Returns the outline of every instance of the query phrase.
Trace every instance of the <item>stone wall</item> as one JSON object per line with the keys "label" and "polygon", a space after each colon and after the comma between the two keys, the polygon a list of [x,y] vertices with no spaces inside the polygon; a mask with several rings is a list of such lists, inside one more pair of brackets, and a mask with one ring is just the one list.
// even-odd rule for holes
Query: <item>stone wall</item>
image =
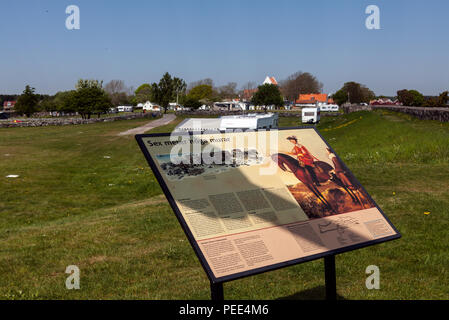
{"label": "stone wall", "polygon": [[41,118],[19,119],[14,119],[0,120],[0,128],[5,127],[29,127],[52,126],[77,125],[84,124],[88,124],[102,122],[110,122],[115,121],[136,119],[145,118],[151,119],[157,117],[161,115],[160,113],[135,113],[133,114],[112,116],[110,117],[97,118],[95,117],[90,119],[74,118]]}
{"label": "stone wall", "polygon": [[449,122],[449,108],[426,108],[420,107],[398,106],[390,106],[386,105],[382,106],[364,106],[353,105],[349,106],[343,106],[344,113],[349,113],[358,111],[367,110],[383,109],[408,114],[416,117],[422,120],[435,120],[443,122]]}

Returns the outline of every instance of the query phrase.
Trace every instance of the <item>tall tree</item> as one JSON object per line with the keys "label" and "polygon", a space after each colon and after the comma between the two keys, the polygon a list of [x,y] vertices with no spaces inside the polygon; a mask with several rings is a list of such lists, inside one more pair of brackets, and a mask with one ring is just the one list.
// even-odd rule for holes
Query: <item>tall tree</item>
{"label": "tall tree", "polygon": [[175,77],[173,79],[174,92],[174,96],[173,98],[176,102],[177,103],[179,102],[179,98],[185,96],[186,92],[187,86],[186,82],[182,79]]}
{"label": "tall tree", "polygon": [[212,100],[214,93],[212,86],[206,84],[202,84],[195,87],[190,90],[187,96],[197,100]]}
{"label": "tall tree", "polygon": [[332,99],[334,100],[336,104],[341,105],[348,101],[348,92],[343,89],[339,89],[333,96],[332,94]]}
{"label": "tall tree", "polygon": [[144,103],[153,99],[152,92],[152,87],[150,84],[146,83],[141,85],[135,90],[135,102],[138,103]]}
{"label": "tall tree", "polygon": [[259,86],[257,92],[253,95],[252,102],[255,105],[264,106],[266,111],[266,107],[272,105],[279,107],[283,106],[283,99],[279,90],[278,86],[270,84],[266,84]]}
{"label": "tall tree", "polygon": [[38,101],[39,103],[38,95],[35,94],[35,88],[33,88],[28,85],[26,85],[26,87],[22,94],[19,97],[16,104],[15,105],[15,110],[20,113],[24,114],[28,117],[29,117],[34,113],[38,111]]}
{"label": "tall tree", "polygon": [[109,94],[111,95],[123,92],[125,92],[127,89],[123,80],[111,80],[104,86],[104,90]]}
{"label": "tall tree", "polygon": [[285,80],[281,81],[281,88],[282,92],[287,99],[291,101],[295,101],[298,98],[299,94],[304,94],[321,93],[323,88],[323,84],[317,80],[317,78],[311,74],[307,72],[303,72],[299,71],[291,75]]}
{"label": "tall tree", "polygon": [[233,99],[238,97],[237,88],[237,83],[233,82],[230,82],[225,85],[218,88],[218,96],[220,100],[229,99]]}
{"label": "tall tree", "polygon": [[413,97],[412,106],[422,106],[424,102],[424,97],[421,93],[416,90],[409,90],[409,92],[412,96]]}
{"label": "tall tree", "polygon": [[109,96],[107,94],[102,87],[102,81],[94,80],[86,80],[80,79],[76,86],[76,90],[72,92],[66,102],[66,108],[71,109],[76,111],[85,119],[89,119],[92,114],[97,114],[99,117],[101,113],[105,113],[113,106]]}
{"label": "tall tree", "polygon": [[112,104],[115,106],[117,106],[130,103],[129,95],[128,92],[130,91],[123,80],[111,80],[105,85],[104,89],[106,93],[110,96]]}
{"label": "tall tree", "polygon": [[193,88],[200,85],[207,85],[212,87],[213,89],[214,85],[213,80],[209,78],[205,78],[205,79],[200,80],[189,83],[188,88],[187,86],[187,91],[189,91]]}
{"label": "tall tree", "polygon": [[76,111],[71,104],[71,98],[74,92],[74,90],[70,90],[72,91],[67,91],[57,92],[53,100],[54,103],[57,111],[66,112],[71,113]]}
{"label": "tall tree", "polygon": [[408,90],[405,89],[397,91],[397,97],[398,101],[402,103],[405,106],[411,106],[413,102],[413,96]]}
{"label": "tall tree", "polygon": [[[359,83],[351,81],[352,82],[346,82],[342,88],[333,95],[333,98],[336,103],[341,104],[347,101],[351,103],[359,103],[363,102],[367,103],[371,100],[375,98],[375,93],[365,86]],[[346,94],[346,99],[344,100]]]}
{"label": "tall tree", "polygon": [[171,100],[176,98],[176,92],[180,90],[183,91],[186,86],[184,80],[177,78],[172,78],[170,74],[167,71],[160,80],[159,83],[153,83],[151,87],[152,89],[152,95],[154,102],[158,103],[164,109],[165,114],[166,113]]}
{"label": "tall tree", "polygon": [[447,105],[449,101],[449,91],[445,91],[441,93],[438,98],[438,104],[441,106],[447,106]]}
{"label": "tall tree", "polygon": [[184,95],[181,101],[183,106],[187,108],[196,109],[198,109],[202,104],[200,101],[188,95]]}

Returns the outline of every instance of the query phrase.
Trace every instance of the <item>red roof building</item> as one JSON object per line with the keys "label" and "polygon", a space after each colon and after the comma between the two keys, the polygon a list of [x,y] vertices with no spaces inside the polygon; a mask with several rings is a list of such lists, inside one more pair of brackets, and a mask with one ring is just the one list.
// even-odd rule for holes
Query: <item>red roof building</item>
{"label": "red roof building", "polygon": [[10,110],[14,109],[14,107],[16,103],[16,101],[4,101],[3,105],[3,109],[6,110]]}
{"label": "red roof building", "polygon": [[310,104],[325,103],[332,104],[334,103],[333,99],[328,98],[328,94],[320,93],[318,94],[300,94],[298,98],[295,102],[298,105],[306,104]]}

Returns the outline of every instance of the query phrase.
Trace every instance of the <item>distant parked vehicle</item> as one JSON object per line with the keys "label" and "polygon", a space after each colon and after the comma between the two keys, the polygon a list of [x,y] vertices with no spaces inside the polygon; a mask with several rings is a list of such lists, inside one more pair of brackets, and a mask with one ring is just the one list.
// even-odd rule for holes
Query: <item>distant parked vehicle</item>
{"label": "distant parked vehicle", "polygon": [[339,106],[335,104],[319,104],[320,111],[327,112],[335,112],[339,111]]}
{"label": "distant parked vehicle", "polygon": [[269,113],[263,114],[251,113],[253,114],[240,115],[224,116],[220,118],[220,130],[231,130],[240,129],[244,130],[251,129],[278,129],[278,121],[279,115],[276,113]]}
{"label": "distant parked vehicle", "polygon": [[320,120],[320,108],[303,108],[302,111],[302,123],[318,123]]}
{"label": "distant parked vehicle", "polygon": [[9,117],[9,113],[4,112],[0,112],[0,119],[1,119],[5,120],[3,119],[8,119]]}
{"label": "distant parked vehicle", "polygon": [[133,106],[118,106],[117,108],[118,112],[133,112]]}

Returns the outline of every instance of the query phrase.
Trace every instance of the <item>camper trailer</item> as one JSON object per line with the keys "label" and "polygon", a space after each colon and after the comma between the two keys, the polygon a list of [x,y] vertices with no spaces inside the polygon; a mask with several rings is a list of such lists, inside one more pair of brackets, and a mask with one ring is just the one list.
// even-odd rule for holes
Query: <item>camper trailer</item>
{"label": "camper trailer", "polygon": [[243,129],[241,130],[252,129],[254,130],[259,129],[272,129],[278,128],[278,114],[269,113],[267,114],[249,114],[245,115],[225,116],[221,117],[220,130],[224,130]]}
{"label": "camper trailer", "polygon": [[303,108],[302,111],[302,123],[318,123],[320,120],[320,108]]}
{"label": "camper trailer", "polygon": [[339,106],[335,104],[319,104],[320,111],[327,112],[338,112],[339,110]]}
{"label": "camper trailer", "polygon": [[118,106],[117,109],[118,112],[133,112],[133,106]]}
{"label": "camper trailer", "polygon": [[176,127],[174,131],[176,132],[183,131],[195,131],[199,132],[208,131],[221,131],[238,129],[243,130],[254,129],[252,130],[261,129],[274,129],[278,128],[278,114],[269,113],[267,114],[250,114],[246,115],[224,116],[220,118],[190,118],[185,120]]}

